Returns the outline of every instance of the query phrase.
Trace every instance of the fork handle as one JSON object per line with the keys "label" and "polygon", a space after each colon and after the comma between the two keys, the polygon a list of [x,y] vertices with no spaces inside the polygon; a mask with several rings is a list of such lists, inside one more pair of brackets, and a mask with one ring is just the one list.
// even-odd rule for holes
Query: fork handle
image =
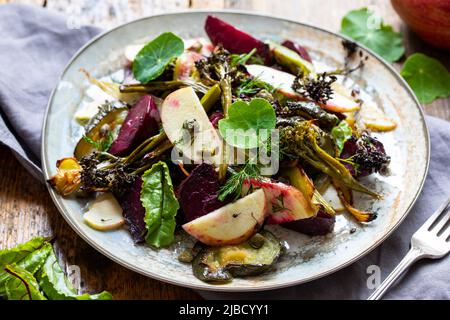
{"label": "fork handle", "polygon": [[411,248],[404,258],[400,262],[396,267],[375,291],[371,294],[367,300],[380,300],[385,293],[400,277],[414,262],[422,258],[423,256],[422,252],[418,249],[414,248]]}

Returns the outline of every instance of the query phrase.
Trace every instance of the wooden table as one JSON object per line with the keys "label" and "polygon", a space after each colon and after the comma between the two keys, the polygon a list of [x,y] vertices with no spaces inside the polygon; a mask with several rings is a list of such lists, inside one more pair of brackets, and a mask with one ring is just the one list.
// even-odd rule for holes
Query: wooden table
{"label": "wooden table", "polygon": [[[200,299],[199,295],[191,290],[150,279],[128,270],[108,259],[96,251],[75,234],[63,219],[53,204],[44,186],[36,182],[20,165],[7,148],[0,146],[0,248],[10,247],[23,242],[34,236],[41,235],[56,235],[55,248],[61,262],[66,265],[79,265],[82,278],[81,288],[89,292],[107,290],[113,293],[115,299]],[[44,6],[51,10],[56,10],[68,15],[70,23],[90,23],[106,28],[146,15],[182,9],[222,9],[226,8],[239,9],[276,15],[312,24],[338,32],[341,18],[350,10],[368,5],[381,15],[385,21],[404,33],[407,55],[413,52],[419,51],[438,58],[449,66],[448,54],[431,49],[413,34],[401,21],[392,8],[389,0],[380,1],[360,0],[345,1],[339,0],[246,0],[242,1],[224,0],[132,0],[128,1],[108,0],[97,1],[51,0],[0,0],[0,3],[12,2]],[[427,114],[450,120],[450,99],[441,99],[423,107]],[[395,63],[396,67],[400,69],[401,63]]]}

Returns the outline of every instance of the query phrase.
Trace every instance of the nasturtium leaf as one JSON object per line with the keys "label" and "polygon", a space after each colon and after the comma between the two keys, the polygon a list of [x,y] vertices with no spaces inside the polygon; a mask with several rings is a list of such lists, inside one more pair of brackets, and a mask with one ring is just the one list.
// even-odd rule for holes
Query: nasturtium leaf
{"label": "nasturtium leaf", "polygon": [[112,300],[112,295],[108,292],[104,291],[98,294],[91,295],[87,294],[78,295],[76,290],[73,286],[70,281],[65,275],[58,262],[52,249],[41,269],[37,275],[40,287],[47,297],[51,300]]}
{"label": "nasturtium leaf", "polygon": [[441,97],[444,98],[450,96],[450,74],[445,67],[437,60],[420,53],[415,53],[407,58],[400,73],[405,80],[406,80],[413,90],[421,103],[429,103],[436,99]]}
{"label": "nasturtium leaf", "polygon": [[[47,257],[52,251],[52,247],[50,243],[45,243],[42,247],[30,253],[22,259],[17,262],[16,265],[21,268],[29,272],[34,275],[42,266],[45,262]],[[0,296],[6,296],[6,289],[5,284],[12,276],[1,268],[0,273]]]}
{"label": "nasturtium leaf", "polygon": [[260,98],[254,98],[249,103],[239,100],[230,105],[228,112],[228,117],[219,121],[219,132],[228,144],[239,148],[248,149],[257,147],[266,139],[270,136],[270,131],[275,128],[276,120],[276,115],[272,106],[267,100]]}
{"label": "nasturtium leaf", "polygon": [[6,265],[3,269],[12,276],[6,281],[5,288],[6,294],[8,300],[47,300],[45,296],[41,292],[38,284],[32,273],[14,264],[10,265]]}
{"label": "nasturtium leaf", "polygon": [[396,61],[404,54],[405,50],[401,33],[393,31],[392,26],[384,24],[381,18],[367,8],[361,8],[361,9],[350,11],[342,20],[340,33],[348,36],[358,42],[371,49],[385,59],[390,62]]}
{"label": "nasturtium leaf", "polygon": [[167,65],[174,59],[181,55],[184,51],[184,43],[182,39],[170,32],[165,32],[146,44],[137,54],[133,63],[133,73],[135,78],[143,84],[155,79],[163,73]]}
{"label": "nasturtium leaf", "polygon": [[29,254],[43,246],[49,239],[42,237],[35,237],[27,242],[20,244],[13,248],[0,250],[0,269],[3,269],[3,266],[14,263],[22,259]]}
{"label": "nasturtium leaf", "polygon": [[144,219],[145,221],[147,232],[145,239],[146,243],[157,248],[169,245],[173,242],[176,223],[175,218],[179,208],[179,204],[174,192],[169,170],[166,163],[160,161],[154,165],[142,175],[143,182],[141,192],[141,202],[146,211]]}
{"label": "nasturtium leaf", "polygon": [[335,143],[338,148],[339,152],[339,155],[342,151],[345,143],[352,135],[352,130],[347,121],[341,121],[338,125],[332,128],[331,133]]}

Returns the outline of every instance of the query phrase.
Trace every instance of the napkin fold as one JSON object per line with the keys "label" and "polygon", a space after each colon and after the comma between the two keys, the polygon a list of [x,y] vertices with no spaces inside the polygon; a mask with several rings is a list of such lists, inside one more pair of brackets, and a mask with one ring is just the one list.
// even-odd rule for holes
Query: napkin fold
{"label": "napkin fold", "polygon": [[43,179],[40,164],[41,130],[46,106],[51,92],[57,84],[59,76],[70,59],[87,41],[100,32],[100,29],[93,27],[82,27],[78,29],[69,29],[65,17],[46,9],[35,6],[5,4],[0,6],[0,65],[2,69],[0,79],[0,141],[12,149],[19,160],[36,178]]}
{"label": "napkin fold", "polygon": [[[10,148],[25,167],[37,178],[43,179],[40,164],[41,129],[45,110],[49,97],[64,67],[77,50],[101,30],[94,27],[82,27],[78,29],[68,29],[65,17],[46,9],[28,6],[7,4],[0,6],[0,63],[2,70],[0,80],[0,142]],[[199,292],[203,297],[214,299],[365,299],[371,292],[367,285],[368,278],[367,266],[379,265],[383,280],[407,252],[411,236],[450,193],[450,123],[431,117],[426,118],[431,137],[431,160],[429,173],[422,193],[409,215],[397,230],[381,245],[369,254],[345,269],[324,278],[308,283],[288,288],[273,291],[250,293],[229,293]],[[400,284],[389,291],[385,298],[392,299],[450,299],[450,258],[440,260],[418,262],[403,279]]]}

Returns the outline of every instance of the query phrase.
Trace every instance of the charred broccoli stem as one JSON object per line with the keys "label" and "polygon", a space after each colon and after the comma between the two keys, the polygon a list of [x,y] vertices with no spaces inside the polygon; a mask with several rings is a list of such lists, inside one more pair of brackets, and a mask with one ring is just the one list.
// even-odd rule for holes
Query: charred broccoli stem
{"label": "charred broccoli stem", "polygon": [[313,125],[313,121],[302,121],[292,126],[288,126],[280,128],[280,150],[281,154],[289,158],[300,158],[307,162],[312,166],[333,178],[339,181],[344,185],[351,189],[365,193],[380,199],[380,195],[364,186],[354,179],[350,172],[347,169],[339,160],[330,155],[318,145],[319,133],[319,128]]}
{"label": "charred broccoli stem", "polygon": [[196,91],[205,94],[210,88],[202,83],[189,80],[172,80],[170,81],[153,81],[146,84],[137,84],[121,85],[119,88],[121,93],[152,93],[159,92],[176,89],[182,87],[190,86]]}
{"label": "charred broccoli stem", "polygon": [[281,107],[276,110],[277,115],[281,117],[286,117],[299,116],[307,120],[315,120],[320,127],[325,129],[330,130],[339,123],[339,118],[335,115],[325,111],[320,106],[313,102],[299,101],[288,101],[284,107]]}
{"label": "charred broccoli stem", "polygon": [[362,222],[369,222],[374,220],[377,218],[377,214],[373,212],[364,211],[357,209],[352,206],[352,195],[349,189],[334,179],[332,179],[332,183],[336,190],[337,190],[338,196],[342,203],[346,209],[357,221]]}

